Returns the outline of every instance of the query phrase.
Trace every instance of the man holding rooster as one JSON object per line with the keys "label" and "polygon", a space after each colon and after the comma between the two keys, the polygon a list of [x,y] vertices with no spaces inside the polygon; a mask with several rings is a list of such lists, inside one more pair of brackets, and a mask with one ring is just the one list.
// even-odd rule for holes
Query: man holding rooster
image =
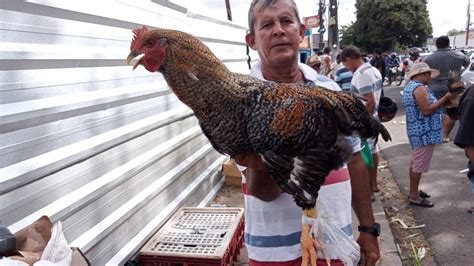
{"label": "man holding rooster", "polygon": [[[257,154],[242,154],[234,157],[244,175],[244,188],[246,210],[245,240],[249,255],[249,265],[305,265],[309,263],[308,258],[302,255],[299,243],[302,227],[301,220],[302,210],[298,208],[290,195],[283,192],[271,177]],[[325,77],[318,74],[308,66],[298,63],[298,47],[303,38],[305,27],[300,21],[296,5],[293,0],[254,0],[249,10],[249,32],[246,36],[246,43],[259,54],[260,62],[252,67],[251,75],[263,80],[285,83],[313,84],[335,90],[340,90],[337,84]],[[378,232],[371,231],[375,224],[371,206],[368,176],[360,154],[360,140],[351,138],[354,153],[352,157],[349,171],[344,167],[329,174],[319,193],[319,200],[332,203],[326,211],[332,212],[337,218],[336,222],[348,235],[352,235],[351,222],[351,203],[363,229],[357,241],[361,247],[361,257],[363,265],[374,265],[380,255],[377,239]],[[333,260],[334,265],[338,265],[337,260]]]}

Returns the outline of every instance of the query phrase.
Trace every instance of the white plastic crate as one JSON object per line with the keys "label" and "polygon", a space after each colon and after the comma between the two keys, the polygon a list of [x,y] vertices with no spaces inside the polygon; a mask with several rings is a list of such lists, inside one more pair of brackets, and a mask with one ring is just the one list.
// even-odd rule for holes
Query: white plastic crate
{"label": "white plastic crate", "polygon": [[243,235],[243,208],[190,208],[187,207],[179,209],[169,220],[150,240],[140,252],[140,257],[144,265],[168,264],[179,263],[187,265],[191,264],[200,265],[225,265],[230,264],[237,254],[242,245]]}

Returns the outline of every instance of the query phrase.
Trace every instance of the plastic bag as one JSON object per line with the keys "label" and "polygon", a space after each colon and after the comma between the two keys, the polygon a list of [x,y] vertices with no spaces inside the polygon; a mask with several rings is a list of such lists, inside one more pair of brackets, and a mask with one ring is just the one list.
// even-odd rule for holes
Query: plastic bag
{"label": "plastic bag", "polygon": [[317,205],[318,213],[318,217],[315,221],[312,228],[314,236],[318,241],[322,248],[318,250],[318,258],[338,258],[346,265],[358,265],[360,258],[360,248],[358,244],[352,237],[347,235],[337,224],[335,220],[331,215],[329,203],[322,200],[318,200]]}
{"label": "plastic bag", "polygon": [[357,265],[360,259],[360,248],[358,244],[343,231],[328,220],[323,217],[319,217],[315,222],[313,228],[313,232],[316,237],[321,245],[323,250],[318,250],[318,258],[332,257],[336,257],[342,261],[343,261],[345,265]]}
{"label": "plastic bag", "polygon": [[41,260],[33,264],[36,266],[45,266],[49,265],[59,266],[63,266],[71,265],[72,255],[72,251],[69,247],[66,239],[63,232],[62,227],[62,223],[59,221],[53,225],[51,238],[45,248],[41,256]]}
{"label": "plastic bag", "polygon": [[374,164],[371,151],[368,143],[367,140],[363,140],[363,146],[360,152],[366,166],[370,168],[374,168]]}

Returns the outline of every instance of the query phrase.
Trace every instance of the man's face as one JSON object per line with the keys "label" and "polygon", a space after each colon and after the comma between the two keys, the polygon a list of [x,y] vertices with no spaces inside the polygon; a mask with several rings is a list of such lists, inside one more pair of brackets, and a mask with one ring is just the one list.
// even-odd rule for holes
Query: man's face
{"label": "man's face", "polygon": [[357,69],[356,65],[355,64],[355,60],[351,58],[345,58],[344,62],[343,60],[343,65],[350,71],[354,73]]}
{"label": "man's face", "polygon": [[247,34],[246,39],[248,45],[253,49],[258,51],[261,60],[263,64],[273,66],[297,62],[297,58],[299,45],[303,38],[305,29],[304,25],[299,25],[290,1],[286,0],[280,0],[273,5],[261,10],[259,4],[254,8],[253,13],[255,17],[255,26],[254,24],[255,35]]}

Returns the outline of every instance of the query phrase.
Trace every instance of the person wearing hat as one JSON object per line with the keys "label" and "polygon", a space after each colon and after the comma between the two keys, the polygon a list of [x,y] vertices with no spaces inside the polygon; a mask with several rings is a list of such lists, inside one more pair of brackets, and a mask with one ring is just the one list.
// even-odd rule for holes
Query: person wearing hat
{"label": "person wearing hat", "polygon": [[415,63],[407,74],[407,77],[409,81],[404,89],[403,102],[406,113],[406,125],[409,142],[412,150],[411,155],[411,163],[409,172],[410,180],[410,184],[409,201],[410,205],[424,207],[433,207],[434,203],[428,200],[429,194],[419,189],[419,186],[422,174],[428,171],[430,163],[434,150],[436,144],[441,144],[443,140],[442,108],[448,100],[457,96],[449,92],[437,100],[433,92],[426,86],[432,78],[439,76],[439,70],[431,69],[425,62]]}
{"label": "person wearing hat", "polygon": [[317,55],[313,55],[306,60],[306,64],[312,68],[319,74],[321,73],[321,66],[322,62],[320,57]]}

